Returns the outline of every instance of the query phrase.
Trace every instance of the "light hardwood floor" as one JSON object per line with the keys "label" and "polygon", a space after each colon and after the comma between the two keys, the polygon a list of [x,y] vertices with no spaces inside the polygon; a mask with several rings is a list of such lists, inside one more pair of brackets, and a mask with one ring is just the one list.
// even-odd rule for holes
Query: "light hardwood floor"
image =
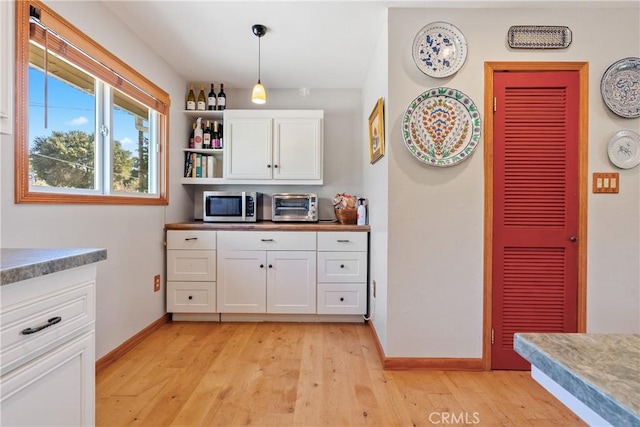
{"label": "light hardwood floor", "polygon": [[360,324],[229,323],[172,322],[164,325],[123,357],[99,373],[96,379],[96,426],[232,426],[237,425],[270,426],[429,426],[438,425],[519,426],[580,426],[584,424],[532,379],[529,372],[502,371],[484,372],[420,371],[383,371],[369,326]]}

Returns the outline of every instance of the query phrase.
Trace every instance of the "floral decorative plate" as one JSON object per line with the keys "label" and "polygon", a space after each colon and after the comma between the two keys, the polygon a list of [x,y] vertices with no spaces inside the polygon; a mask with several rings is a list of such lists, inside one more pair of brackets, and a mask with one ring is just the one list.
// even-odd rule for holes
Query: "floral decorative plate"
{"label": "floral decorative plate", "polygon": [[427,90],[411,102],[404,115],[403,122],[403,137],[408,150],[419,160],[429,165],[443,167],[452,166],[466,159],[472,152],[480,141],[481,129],[481,119],[478,109],[470,98],[460,91],[446,87],[439,87]]}
{"label": "floral decorative plate", "polygon": [[628,130],[621,130],[616,133],[609,142],[607,151],[610,161],[616,166],[622,169],[630,169],[640,164],[640,135],[634,131]]}
{"label": "floral decorative plate", "polygon": [[445,77],[455,74],[462,66],[466,60],[467,52],[467,45],[466,40],[458,28],[451,24],[444,22],[433,22],[422,28],[417,34],[414,39],[412,52],[413,58],[418,68],[425,74],[429,76],[438,78]]}
{"label": "floral decorative plate", "polygon": [[636,57],[629,57],[620,60],[612,64],[604,73],[601,82],[601,93],[605,103],[611,111],[620,116],[626,118],[635,118],[640,117],[640,58]]}

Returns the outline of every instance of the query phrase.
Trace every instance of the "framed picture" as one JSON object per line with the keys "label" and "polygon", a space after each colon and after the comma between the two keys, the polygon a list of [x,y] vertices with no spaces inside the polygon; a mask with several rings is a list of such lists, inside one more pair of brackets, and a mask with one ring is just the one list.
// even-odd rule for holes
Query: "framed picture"
{"label": "framed picture", "polygon": [[370,163],[373,164],[384,155],[384,119],[383,98],[379,98],[369,118],[369,143]]}

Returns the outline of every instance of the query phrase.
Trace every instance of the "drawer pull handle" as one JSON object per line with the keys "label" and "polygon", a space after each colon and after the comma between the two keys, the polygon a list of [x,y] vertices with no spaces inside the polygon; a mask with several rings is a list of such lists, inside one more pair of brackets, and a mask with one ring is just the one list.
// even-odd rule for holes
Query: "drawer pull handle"
{"label": "drawer pull handle", "polygon": [[344,297],[340,297],[340,301],[343,302],[344,301]]}
{"label": "drawer pull handle", "polygon": [[341,263],[340,268],[345,268],[345,266],[346,265],[342,264]]}
{"label": "drawer pull handle", "polygon": [[195,240],[199,239],[196,237],[191,237],[189,238],[185,238],[185,241]]}
{"label": "drawer pull handle", "polygon": [[48,319],[47,323],[43,325],[33,328],[27,328],[21,331],[21,334],[26,335],[34,334],[60,322],[61,322],[62,318],[59,316],[58,316]]}
{"label": "drawer pull handle", "polygon": [[193,296],[189,295],[188,298],[190,300],[194,299],[193,298]]}
{"label": "drawer pull handle", "polygon": [[275,240],[273,239],[261,239],[262,242],[272,242]]}
{"label": "drawer pull handle", "polygon": [[340,243],[348,243],[351,241],[347,239],[338,239],[337,242]]}

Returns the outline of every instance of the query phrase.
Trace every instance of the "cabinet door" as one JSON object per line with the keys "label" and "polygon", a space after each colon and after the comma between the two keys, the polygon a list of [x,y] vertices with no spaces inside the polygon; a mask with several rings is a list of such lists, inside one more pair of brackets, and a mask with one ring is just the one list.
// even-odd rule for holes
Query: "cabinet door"
{"label": "cabinet door", "polygon": [[316,266],[315,251],[268,251],[267,256],[267,313],[293,313],[297,314],[310,313],[316,313]]}
{"label": "cabinet door", "polygon": [[317,180],[322,179],[322,120],[313,118],[283,118],[274,120],[274,135],[273,178],[281,180]]}
{"label": "cabinet door", "polygon": [[95,424],[95,344],[94,335],[91,331],[53,350],[17,369],[3,376],[0,385],[0,425],[7,426],[89,426]]}
{"label": "cabinet door", "polygon": [[225,179],[251,179],[256,180],[271,179],[273,167],[272,162],[272,120],[267,118],[249,118],[245,119],[235,118],[225,120],[225,146],[224,157]]}
{"label": "cabinet door", "polygon": [[266,313],[266,251],[234,251],[218,250],[217,310],[221,313]]}

